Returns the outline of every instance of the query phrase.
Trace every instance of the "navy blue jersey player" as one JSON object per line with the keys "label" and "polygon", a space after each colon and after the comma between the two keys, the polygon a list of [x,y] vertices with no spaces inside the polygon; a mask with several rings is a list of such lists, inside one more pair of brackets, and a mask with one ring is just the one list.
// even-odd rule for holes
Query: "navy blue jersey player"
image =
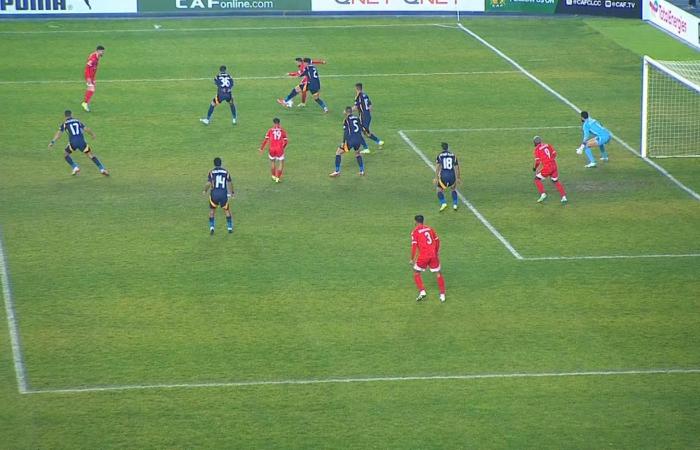
{"label": "navy blue jersey player", "polygon": [[230,208],[229,201],[234,195],[232,180],[229,172],[222,165],[221,158],[217,157],[214,160],[214,167],[208,174],[207,182],[203,192],[205,195],[209,192],[209,204],[210,208],[209,219],[210,234],[214,234],[215,226],[215,213],[217,208],[220,207],[224,210],[226,217],[228,233],[233,233],[233,220]]}
{"label": "navy blue jersey player", "polygon": [[447,207],[446,199],[444,194],[445,190],[450,189],[452,197],[454,211],[458,209],[458,196],[456,190],[458,183],[461,183],[461,176],[460,169],[456,155],[450,151],[448,143],[443,142],[441,145],[442,151],[438,155],[436,159],[436,177],[435,182],[437,189],[437,194],[440,204],[440,211],[444,211]]}
{"label": "navy blue jersey player", "polygon": [[109,172],[105,168],[99,160],[92,152],[91,148],[85,140],[84,132],[87,132],[92,138],[96,138],[94,132],[83,124],[80,120],[73,118],[71,110],[67,110],[63,113],[65,118],[47,147],[52,148],[63,132],[67,132],[69,140],[69,144],[65,148],[64,158],[72,169],[72,175],[78,175],[80,172],[80,167],[75,163],[71,157],[72,152],[79,151],[89,157],[98,168],[103,175],[108,176]]}
{"label": "navy blue jersey player", "polygon": [[362,134],[361,120],[353,114],[352,106],[345,107],[345,118],[343,124],[343,141],[336,151],[335,162],[335,171],[329,174],[332,178],[340,175],[341,155],[351,150],[355,150],[355,155],[359,168],[359,175],[364,175],[364,164],[362,156],[360,153],[360,147],[366,144]]}
{"label": "navy blue jersey player", "polygon": [[278,103],[287,108],[291,108],[293,104],[292,99],[305,88],[306,88],[311,92],[312,96],[326,114],[328,112],[328,108],[325,102],[320,97],[321,84],[318,70],[313,62],[310,58],[303,58],[304,67],[301,75],[302,79],[309,80],[305,87],[303,83],[297,86],[283,99],[277,99]]}
{"label": "navy blue jersey player", "polygon": [[217,87],[217,96],[211,101],[209,109],[207,113],[207,117],[199,120],[206,125],[210,123],[215,107],[225,101],[229,103],[232,115],[232,122],[235,126],[237,122],[237,112],[235,103],[232,92],[234,85],[234,81],[230,74],[227,71],[227,67],[222,65],[218,74],[213,80]]}
{"label": "navy blue jersey player", "polygon": [[[368,95],[363,90],[363,83],[356,83],[355,87],[356,93],[354,105],[354,109],[358,112],[361,121],[363,133],[377,144],[381,148],[385,143],[370,131],[370,125],[372,118],[371,114],[372,112],[372,103]],[[366,143],[361,153],[371,153]]]}

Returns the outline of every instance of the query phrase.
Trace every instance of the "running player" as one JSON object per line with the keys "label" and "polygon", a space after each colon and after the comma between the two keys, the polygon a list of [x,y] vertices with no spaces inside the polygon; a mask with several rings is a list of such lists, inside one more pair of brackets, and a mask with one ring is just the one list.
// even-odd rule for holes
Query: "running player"
{"label": "running player", "polygon": [[[361,121],[363,132],[381,148],[383,146],[384,142],[371,132],[370,129],[372,107],[372,103],[367,94],[363,92],[363,83],[356,83],[355,86],[356,94],[354,106],[355,110],[358,111]],[[366,143],[365,143],[361,152],[362,154],[370,153],[370,151]]]}
{"label": "running player", "polygon": [[345,109],[345,118],[343,124],[343,141],[337,149],[335,159],[335,171],[329,174],[330,177],[336,177],[340,175],[341,159],[341,155],[347,152],[351,149],[355,151],[355,155],[359,168],[359,175],[364,176],[364,164],[362,156],[360,153],[360,148],[365,141],[362,135],[360,119],[353,114],[352,107],[348,106]]}
{"label": "running player", "polygon": [[[262,154],[269,141],[270,146],[269,149],[269,156],[272,180],[278,184],[281,180],[284,167],[285,155],[285,149],[288,143],[287,132],[281,127],[279,118],[273,118],[273,127],[268,130],[262,143],[259,152]],[[277,165],[279,162],[279,168]]]}
{"label": "running player", "polygon": [[105,49],[102,45],[98,45],[95,51],[90,54],[87,61],[84,73],[87,86],[84,98],[84,102],[81,105],[86,112],[90,112],[90,106],[89,106],[91,99],[95,92],[95,82],[99,61],[104,54]]}
{"label": "running player", "polygon": [[565,205],[568,201],[564,187],[558,178],[558,169],[556,161],[557,154],[555,150],[550,144],[544,143],[540,136],[534,136],[533,141],[535,146],[534,153],[534,162],[533,171],[535,174],[534,182],[540,195],[537,203],[542,203],[547,197],[542,181],[549,177],[559,192],[561,197],[561,203]]}
{"label": "running player", "polygon": [[229,103],[232,116],[232,123],[234,126],[237,122],[237,112],[235,102],[232,94],[232,90],[234,85],[234,81],[230,74],[227,71],[227,66],[221,65],[219,74],[213,79],[217,87],[217,93],[216,97],[212,99],[206,118],[201,118],[199,121],[206,125],[210,125],[211,118],[214,111],[215,107],[225,101]]}
{"label": "running player", "polygon": [[217,208],[220,207],[224,210],[226,217],[228,234],[233,232],[233,220],[229,204],[230,200],[234,195],[232,180],[229,172],[223,168],[221,158],[217,157],[213,159],[215,167],[209,172],[207,184],[204,187],[203,194],[207,194],[211,190],[209,194],[209,204],[210,208],[209,217],[209,223],[210,235],[213,235],[215,230],[215,213]]}
{"label": "running player", "polygon": [[439,292],[439,298],[441,302],[445,302],[445,283],[444,278],[441,273],[441,267],[439,258],[440,242],[435,230],[424,224],[424,217],[421,215],[415,215],[415,227],[411,234],[411,261],[414,271],[414,281],[419,291],[416,301],[420,301],[426,298],[427,295],[424,286],[421,273],[429,268],[431,272],[436,273]]}
{"label": "running player", "polygon": [[440,204],[440,213],[447,208],[447,204],[444,193],[448,187],[451,191],[453,207],[455,211],[458,209],[458,195],[456,191],[457,184],[461,183],[461,174],[460,169],[456,155],[450,151],[448,143],[443,142],[441,145],[442,151],[438,155],[436,159],[436,175],[435,182],[437,189],[437,194]]}
{"label": "running player", "polygon": [[90,158],[104,176],[108,176],[109,172],[105,168],[96,156],[92,152],[91,148],[85,140],[84,132],[87,132],[94,140],[95,136],[93,131],[84,125],[80,120],[73,118],[71,110],[65,110],[64,115],[65,119],[47,147],[52,148],[63,132],[67,131],[69,140],[69,144],[65,148],[64,159],[72,167],[72,175],[78,175],[80,172],[80,167],[73,160],[70,155],[75,151],[80,151]]}
{"label": "running player", "polygon": [[590,117],[587,111],[580,112],[582,125],[583,137],[582,143],[576,151],[579,155],[585,150],[589,163],[584,167],[589,168],[595,168],[597,165],[591,149],[597,146],[600,150],[600,157],[602,161],[608,161],[608,154],[604,146],[611,140],[611,134],[609,130],[604,127],[596,120]]}
{"label": "running player", "polygon": [[[311,93],[313,98],[319,105],[323,109],[324,113],[328,113],[328,109],[326,104],[320,97],[320,90],[321,88],[320,79],[317,68],[312,62],[310,58],[304,58],[303,61],[305,65],[303,70],[302,75],[308,78],[308,89]],[[302,85],[300,85],[295,87],[285,99],[278,99],[277,102],[287,108],[291,108],[293,104],[292,100],[296,95],[302,91]]]}

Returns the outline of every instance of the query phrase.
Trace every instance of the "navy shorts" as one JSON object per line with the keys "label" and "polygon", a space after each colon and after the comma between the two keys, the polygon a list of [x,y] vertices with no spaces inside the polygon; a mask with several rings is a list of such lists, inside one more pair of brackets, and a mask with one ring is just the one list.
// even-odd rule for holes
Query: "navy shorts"
{"label": "navy shorts", "polygon": [[345,152],[349,152],[351,150],[358,151],[362,145],[364,140],[360,139],[354,139],[349,141],[345,141],[342,146],[342,147]]}
{"label": "navy shorts", "polygon": [[216,104],[219,104],[225,102],[223,101],[231,102],[233,101],[233,97],[231,92],[227,94],[217,95],[214,100]]}
{"label": "navy shorts", "polygon": [[456,179],[454,171],[442,171],[438,180],[438,186],[443,189],[446,189],[455,186],[456,182]]}
{"label": "navy shorts", "polygon": [[308,84],[308,90],[313,94],[315,94],[319,92],[321,88],[320,86],[320,82],[317,81],[317,82],[310,81]]}
{"label": "navy shorts", "polygon": [[368,134],[370,130],[371,114],[369,113],[361,113],[361,122],[363,130],[365,130]]}
{"label": "navy shorts", "polygon": [[71,142],[65,149],[66,152],[71,153],[75,151],[80,151],[78,152],[86,153],[90,151],[91,150],[88,144],[84,141],[82,142]]}
{"label": "navy shorts", "polygon": [[210,194],[210,207],[215,208],[220,207],[224,209],[228,209],[228,205],[229,201],[227,191],[223,189],[213,189]]}

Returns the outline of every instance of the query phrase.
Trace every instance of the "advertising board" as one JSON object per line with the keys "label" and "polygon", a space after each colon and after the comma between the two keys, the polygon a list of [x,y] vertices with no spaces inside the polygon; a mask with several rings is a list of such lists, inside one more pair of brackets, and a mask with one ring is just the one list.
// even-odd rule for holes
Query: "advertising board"
{"label": "advertising board", "polygon": [[0,0],[0,17],[5,16],[42,15],[92,14],[104,14],[137,13],[137,0]]}
{"label": "advertising board", "polygon": [[696,48],[700,49],[700,18],[699,18],[664,0],[645,0],[643,11],[643,19],[655,25]]}
{"label": "advertising board", "polygon": [[432,12],[454,12],[458,11],[467,12],[483,12],[485,7],[484,0],[312,0],[312,11],[317,12],[364,13],[383,12],[413,12],[417,13]]}
{"label": "advertising board", "polygon": [[640,19],[642,16],[642,9],[641,2],[644,0],[559,0],[555,10],[556,14],[573,14],[592,15],[612,17],[633,18]]}
{"label": "advertising board", "polygon": [[553,14],[557,4],[557,0],[486,0],[486,12],[493,12],[524,13],[541,14]]}
{"label": "advertising board", "polygon": [[139,13],[165,13],[188,14],[209,14],[224,13],[228,14],[243,13],[268,12],[291,11],[311,11],[311,0],[138,0],[138,9]]}

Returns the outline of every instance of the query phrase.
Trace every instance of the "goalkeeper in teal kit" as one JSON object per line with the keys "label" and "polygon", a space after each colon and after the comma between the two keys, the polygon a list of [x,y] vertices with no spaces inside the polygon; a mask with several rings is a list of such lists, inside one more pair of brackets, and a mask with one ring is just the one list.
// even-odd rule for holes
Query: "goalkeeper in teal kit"
{"label": "goalkeeper in teal kit", "polygon": [[584,167],[589,168],[595,168],[597,164],[592,152],[592,147],[598,147],[600,150],[600,159],[603,161],[608,161],[608,154],[606,150],[605,145],[610,142],[612,136],[610,132],[597,121],[589,116],[588,112],[582,110],[581,116],[583,136],[582,143],[576,152],[580,155],[585,151],[589,163]]}

